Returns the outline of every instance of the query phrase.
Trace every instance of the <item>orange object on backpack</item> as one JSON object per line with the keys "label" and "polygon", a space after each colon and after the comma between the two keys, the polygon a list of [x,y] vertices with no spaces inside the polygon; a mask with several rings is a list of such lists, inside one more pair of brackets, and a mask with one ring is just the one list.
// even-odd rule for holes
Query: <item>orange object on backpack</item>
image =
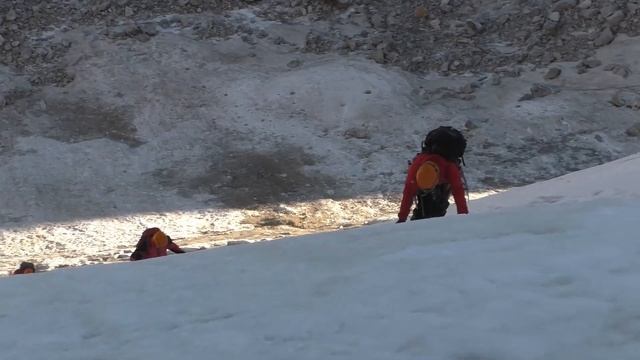
{"label": "orange object on backpack", "polygon": [[168,246],[168,238],[166,234],[165,234],[161,231],[157,231],[152,237],[151,241],[152,241],[154,245],[158,248],[167,248]]}
{"label": "orange object on backpack", "polygon": [[417,171],[416,176],[416,183],[420,190],[428,190],[432,189],[439,184],[440,180],[440,171],[438,165],[431,161],[425,161],[420,167]]}

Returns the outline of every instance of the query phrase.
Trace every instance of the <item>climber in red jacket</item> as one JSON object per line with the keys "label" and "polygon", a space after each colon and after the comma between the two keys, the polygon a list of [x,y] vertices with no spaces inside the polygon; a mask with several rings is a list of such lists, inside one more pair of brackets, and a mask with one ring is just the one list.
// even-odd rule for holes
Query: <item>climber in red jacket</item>
{"label": "climber in red jacket", "polygon": [[445,216],[449,203],[448,198],[453,195],[456,205],[458,214],[468,214],[468,209],[465,194],[464,177],[460,165],[463,161],[462,157],[466,148],[466,139],[458,130],[447,126],[442,126],[431,131],[426,137],[422,145],[422,152],[416,155],[409,167],[405,183],[401,205],[398,215],[398,223],[405,222],[409,214],[413,201],[417,199],[411,220],[415,220],[441,216]]}
{"label": "climber in red jacket", "polygon": [[13,275],[26,274],[31,274],[36,272],[36,269],[34,264],[30,262],[22,262],[19,268],[12,273]]}
{"label": "climber in red jacket", "polygon": [[172,241],[173,240],[158,228],[148,228],[143,233],[137,244],[135,249],[130,258],[131,261],[142,260],[167,255],[167,250],[170,250],[175,253],[186,253],[179,246]]}

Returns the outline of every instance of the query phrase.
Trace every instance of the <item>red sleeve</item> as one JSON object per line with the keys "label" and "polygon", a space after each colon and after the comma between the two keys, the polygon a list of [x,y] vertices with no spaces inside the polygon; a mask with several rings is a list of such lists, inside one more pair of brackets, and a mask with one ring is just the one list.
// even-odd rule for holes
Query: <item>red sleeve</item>
{"label": "red sleeve", "polygon": [[168,245],[168,249],[175,253],[185,253],[185,251],[181,249],[178,245],[172,242]]}
{"label": "red sleeve", "polygon": [[462,183],[461,175],[457,165],[452,163],[448,166],[447,175],[447,181],[450,183],[453,197],[455,201],[458,214],[468,214],[468,209],[466,200],[464,187]]}
{"label": "red sleeve", "polygon": [[418,189],[416,181],[416,175],[417,171],[422,163],[414,159],[408,170],[408,173],[405,182],[401,204],[400,210],[398,214],[398,218],[402,221],[406,221],[412,206],[413,201]]}

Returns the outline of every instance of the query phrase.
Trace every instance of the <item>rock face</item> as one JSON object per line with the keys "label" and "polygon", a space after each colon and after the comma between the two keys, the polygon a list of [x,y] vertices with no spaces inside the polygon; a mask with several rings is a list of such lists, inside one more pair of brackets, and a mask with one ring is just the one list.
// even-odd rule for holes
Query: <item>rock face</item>
{"label": "rock face", "polygon": [[[346,8],[338,5],[336,1],[280,0],[264,2],[261,15],[274,19],[279,19],[303,16],[319,20],[328,20],[346,24],[365,25],[369,28],[365,34],[348,35],[337,31],[327,35],[337,42],[352,40],[359,44],[358,50],[369,51],[376,62],[397,65],[406,70],[419,72],[436,71],[443,73],[462,73],[468,71],[492,71],[502,66],[525,62],[537,65],[546,65],[554,61],[577,61],[592,55],[597,48],[610,44],[618,34],[640,34],[640,24],[637,20],[639,5],[634,1],[593,1],[589,0],[511,1],[498,2],[449,0],[432,0],[416,3],[391,1],[351,1]],[[394,50],[379,49],[381,43],[389,44]],[[416,58],[423,59],[417,63]]]}
{"label": "rock face", "polygon": [[[190,1],[158,1],[142,0],[133,2],[128,0],[94,0],[80,1],[52,0],[48,1],[0,1],[0,65],[10,66],[33,76],[38,85],[64,86],[68,81],[46,74],[60,67],[59,61],[73,44],[43,34],[55,29],[71,30],[80,26],[93,26],[110,29],[105,34],[120,39],[130,38],[145,42],[157,34],[156,30],[143,23],[147,20],[170,14],[183,14],[208,12],[217,14],[223,11],[241,7],[250,2],[241,0],[211,1],[194,0]],[[144,20],[136,24],[135,20]]]}
{"label": "rock face", "polygon": [[[305,17],[311,20],[328,20],[333,26],[325,33],[309,33],[305,51],[319,54],[339,50],[364,52],[380,64],[392,64],[413,72],[438,71],[445,74],[472,71],[493,71],[506,65],[526,63],[545,65],[555,61],[576,61],[592,55],[595,49],[611,43],[620,33],[634,35],[640,33],[639,11],[640,5],[637,1],[590,0],[512,1],[499,2],[448,0],[429,0],[416,3],[385,0],[370,1],[358,0],[222,0],[211,1],[193,0],[165,1],[91,0],[80,2],[53,0],[45,2],[23,1],[0,2],[0,48],[0,63],[20,68],[39,69],[64,55],[65,49],[57,44],[34,43],[31,36],[52,27],[86,25],[106,26],[118,29],[113,36],[147,41],[156,34],[145,29],[137,22],[174,14],[220,14],[224,11],[251,6],[256,13],[268,19],[290,21]],[[204,38],[250,32],[244,39],[251,44],[255,35],[247,28],[238,28],[221,19],[199,26]],[[354,33],[342,31],[340,26],[359,25],[363,31]]]}

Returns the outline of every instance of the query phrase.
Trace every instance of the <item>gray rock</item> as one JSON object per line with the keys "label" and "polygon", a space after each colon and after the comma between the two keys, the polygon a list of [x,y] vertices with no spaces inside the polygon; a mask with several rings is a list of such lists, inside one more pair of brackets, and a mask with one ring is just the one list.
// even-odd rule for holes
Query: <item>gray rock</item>
{"label": "gray rock", "polygon": [[520,76],[522,72],[522,68],[518,66],[503,66],[495,69],[494,71],[499,74],[505,77],[511,77],[515,78]]}
{"label": "gray rock", "polygon": [[278,36],[272,40],[275,45],[285,45],[289,43],[283,38],[284,37]]}
{"label": "gray rock", "polygon": [[578,6],[579,8],[583,9],[587,9],[591,7],[592,5],[592,0],[582,0]]}
{"label": "gray rock", "polygon": [[564,11],[569,10],[574,8],[578,5],[578,1],[576,0],[560,0],[554,4],[553,9],[555,11]]}
{"label": "gray rock", "polygon": [[483,27],[479,22],[472,20],[467,20],[466,24],[468,29],[474,34],[480,33],[483,31]]}
{"label": "gray rock", "polygon": [[588,59],[583,60],[579,63],[583,66],[589,69],[595,68],[601,66],[602,64],[603,63],[599,60],[594,58],[590,58]]}
{"label": "gray rock", "polygon": [[13,8],[9,10],[5,16],[5,19],[8,21],[13,21],[17,19],[17,15],[14,9]]}
{"label": "gray rock", "polygon": [[354,138],[363,140],[370,139],[370,135],[367,129],[365,128],[360,127],[358,128],[351,128],[346,130],[343,135],[345,139]]}
{"label": "gray rock", "polygon": [[613,14],[618,8],[616,4],[606,1],[608,2],[600,2],[602,3],[600,11],[601,18],[605,19]]}
{"label": "gray rock", "polygon": [[545,52],[541,59],[541,62],[546,65],[547,65],[555,61],[558,57],[557,55],[551,52]]}
{"label": "gray rock", "polygon": [[424,18],[428,17],[429,13],[427,7],[423,6],[417,6],[415,10],[415,16],[418,18]]}
{"label": "gray rock", "polygon": [[625,131],[625,134],[630,137],[640,137],[640,122],[637,122],[634,124]]}
{"label": "gray rock", "polygon": [[537,83],[532,86],[529,93],[522,96],[518,101],[525,101],[548,96],[559,91],[547,85]]}
{"label": "gray rock", "polygon": [[383,49],[381,48],[377,48],[375,52],[372,55],[372,59],[378,63],[383,64],[385,61],[385,54]]}
{"label": "gray rock", "polygon": [[295,60],[292,60],[287,63],[287,67],[290,68],[296,68],[300,67],[303,63],[304,62],[298,59],[293,59]]}
{"label": "gray rock", "polygon": [[229,246],[240,245],[248,244],[252,243],[246,240],[230,240],[228,241],[227,241],[226,245]]}
{"label": "gray rock", "polygon": [[242,41],[243,41],[248,44],[253,45],[254,45],[257,43],[255,39],[251,36],[246,34],[243,34],[241,37]]}
{"label": "gray rock", "polygon": [[595,46],[600,47],[610,44],[615,38],[615,34],[611,31],[611,29],[607,27],[603,30],[595,40],[594,43]]}
{"label": "gray rock", "polygon": [[109,0],[103,0],[94,5],[93,10],[96,12],[103,12],[107,10],[111,7],[111,1]]}
{"label": "gray rock", "polygon": [[490,81],[491,85],[496,86],[500,85],[501,83],[501,77],[497,74],[492,74],[490,78]]}
{"label": "gray rock", "polygon": [[535,84],[531,87],[530,91],[532,96],[536,98],[545,97],[554,93],[553,89],[550,87],[543,84]]}
{"label": "gray rock", "polygon": [[475,121],[471,120],[467,120],[464,125],[466,130],[473,130],[479,128]]}
{"label": "gray rock", "polygon": [[4,45],[5,41],[4,36],[3,38],[1,34],[0,37],[0,46]]}
{"label": "gray rock", "polygon": [[108,31],[108,36],[115,39],[122,39],[136,36],[142,33],[142,31],[138,25],[134,24],[124,24],[126,25],[121,25],[109,28]]}
{"label": "gray rock", "polygon": [[592,19],[598,16],[599,12],[599,10],[594,8],[591,8],[587,9],[583,9],[579,14],[584,18],[588,19]]}
{"label": "gray rock", "polygon": [[125,7],[124,15],[127,17],[132,17],[134,15],[134,11],[131,7],[127,6],[128,7]]}
{"label": "gray rock", "polygon": [[33,52],[30,47],[24,47],[20,53],[20,58],[24,61],[25,61],[31,58],[33,54]]}
{"label": "gray rock", "polygon": [[157,27],[154,23],[145,23],[147,24],[143,24],[139,25],[140,30],[144,33],[150,36],[156,36],[159,32],[159,31]]}
{"label": "gray rock", "polygon": [[561,75],[562,71],[560,68],[554,67],[555,68],[550,68],[547,72],[544,77],[544,79],[548,80],[552,80],[557,78]]}
{"label": "gray rock", "polygon": [[614,12],[614,13],[607,17],[606,21],[608,25],[612,26],[616,26],[625,19],[625,14],[622,10],[618,10]]}
{"label": "gray rock", "polygon": [[371,17],[371,23],[374,28],[380,29],[385,27],[385,20],[381,15],[377,14],[376,14]]}
{"label": "gray rock", "polygon": [[548,35],[555,34],[557,31],[559,27],[560,23],[560,21],[555,21],[549,18],[547,18],[543,25],[543,29],[544,33]]}
{"label": "gray rock", "polygon": [[350,6],[354,4],[354,0],[335,0],[336,4],[341,7],[346,7]]}
{"label": "gray rock", "polygon": [[628,107],[636,110],[640,109],[640,94],[633,92],[625,90],[620,90],[614,94],[610,102],[612,104],[617,107]]}
{"label": "gray rock", "polygon": [[610,71],[619,76],[626,78],[631,74],[631,71],[629,67],[625,65],[619,64],[610,64],[604,67],[605,72],[606,71]]}
{"label": "gray rock", "polygon": [[473,84],[472,83],[468,83],[459,89],[459,92],[463,94],[471,94],[475,92],[475,88]]}
{"label": "gray rock", "polygon": [[550,13],[548,17],[548,19],[554,22],[558,22],[559,21],[561,17],[559,12],[557,11],[553,11],[555,12]]}

